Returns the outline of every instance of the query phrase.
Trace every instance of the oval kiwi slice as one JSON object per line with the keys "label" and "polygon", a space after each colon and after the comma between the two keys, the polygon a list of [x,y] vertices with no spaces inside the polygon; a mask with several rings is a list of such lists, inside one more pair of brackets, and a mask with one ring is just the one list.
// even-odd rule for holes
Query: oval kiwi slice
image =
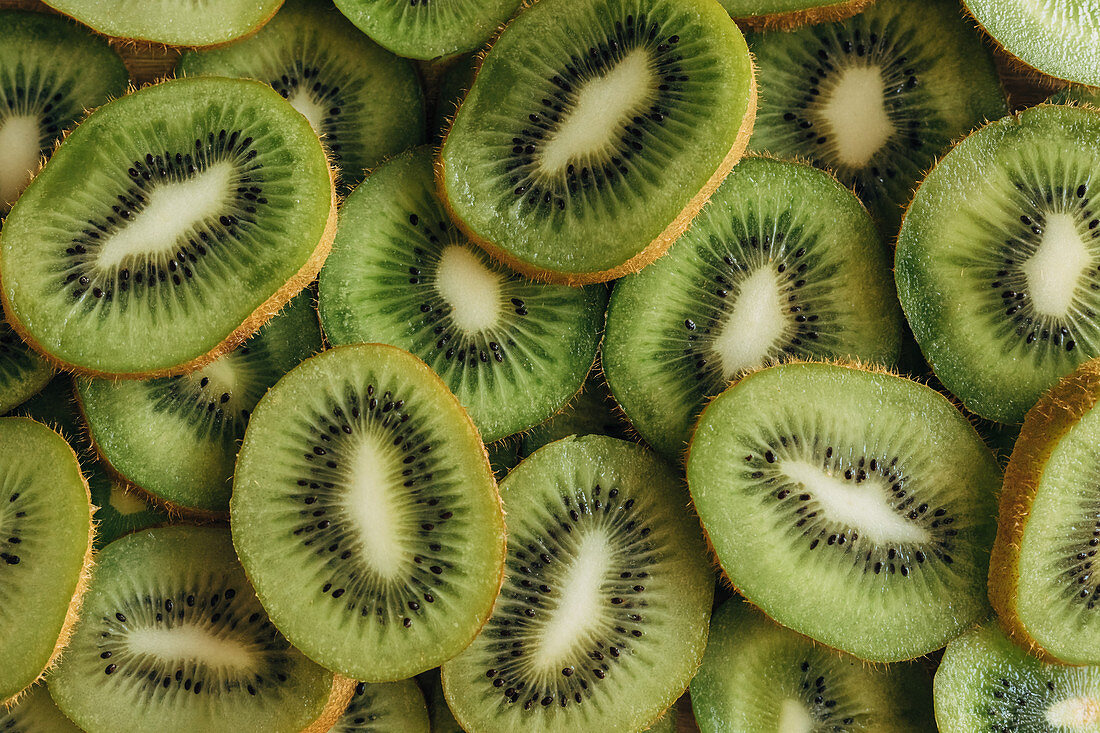
{"label": "oval kiwi slice", "polygon": [[0,418],[0,635],[3,663],[0,667],[0,710],[36,681],[57,658],[68,639],[84,592],[86,568],[91,564],[93,529],[90,497],[75,454],[63,438],[45,426],[26,418]]}
{"label": "oval kiwi slice", "polygon": [[870,217],[856,197],[827,173],[805,165],[764,158],[747,158],[736,167],[689,230],[659,262],[616,283],[610,303],[602,362],[612,393],[642,437],[670,459],[680,462],[693,426],[705,402],[747,371],[784,359],[851,358],[891,365],[898,358],[902,316],[891,284],[889,255]]}
{"label": "oval kiwi slice", "polygon": [[228,530],[206,527],[174,526],[145,530],[113,542],[98,554],[81,621],[77,623],[69,649],[48,680],[51,695],[65,714],[90,733],[223,730],[269,733],[327,730],[348,704],[354,683],[325,670],[308,660],[273,628],[235,557]]}
{"label": "oval kiwi slice", "polygon": [[27,189],[6,220],[0,240],[0,276],[4,306],[13,327],[33,347],[66,366],[86,373],[162,377],[195,369],[239,344],[314,277],[327,253],[336,226],[331,176],[320,142],[304,117],[268,86],[249,80],[205,78],[170,81],[138,91],[102,107],[79,126]]}
{"label": "oval kiwi slice", "polygon": [[82,733],[80,729],[63,714],[53,701],[44,683],[32,688],[13,705],[7,708],[0,706],[0,731],[7,733]]}
{"label": "oval kiwi slice", "polygon": [[743,596],[781,624],[828,645],[874,662],[911,659],[939,648],[988,613],[986,582],[1000,472],[994,457],[965,418],[948,400],[924,385],[891,375],[838,365],[803,363],[776,366],[748,375],[709,404],[700,417],[690,448],[686,472],[695,506],[724,571]]}
{"label": "oval kiwi slice", "polygon": [[339,235],[320,279],[319,306],[325,331],[332,343],[384,342],[409,350],[427,362],[451,388],[470,414],[485,441],[493,441],[538,424],[562,408],[581,385],[595,358],[606,295],[603,287],[577,288],[531,282],[493,262],[454,227],[436,196],[430,150],[420,147],[384,164],[346,200],[341,209]]}
{"label": "oval kiwi slice", "polygon": [[401,681],[388,683],[358,683],[349,706],[334,726],[330,729],[328,733],[427,733],[431,730],[428,712],[423,695],[415,681],[409,679]]}
{"label": "oval kiwi slice", "polygon": [[1039,106],[991,124],[970,135],[944,156],[923,182],[908,211],[898,242],[895,271],[899,296],[913,332],[936,376],[968,409],[994,421],[1018,423],[1043,392],[1081,363],[1100,354],[1100,187],[1095,177],[1100,164],[1100,112],[1083,107]]}
{"label": "oval kiwi slice", "polygon": [[765,28],[790,29],[803,25],[843,20],[860,12],[876,0],[718,0],[722,5],[741,25],[753,28]]}
{"label": "oval kiwi slice", "polygon": [[697,668],[705,645],[714,584],[698,525],[685,509],[687,498],[682,482],[663,461],[639,445],[604,436],[569,437],[541,448],[512,471],[501,485],[509,537],[505,580],[491,620],[471,646],[442,667],[443,685],[450,706],[463,728],[482,732],[532,730],[548,733],[584,730],[640,731],[649,726],[680,697]]}
{"label": "oval kiwi slice", "polygon": [[0,314],[0,414],[9,412],[43,389],[53,376],[53,370],[48,361],[27,346],[18,336]]}
{"label": "oval kiwi slice", "polygon": [[261,600],[276,626],[315,661],[356,679],[381,682],[403,679],[437,666],[467,646],[488,617],[500,583],[504,557],[504,527],[499,498],[482,442],[460,403],[428,367],[406,351],[380,344],[340,346],[307,360],[286,375],[260,401],[251,420],[236,465],[231,510],[234,544]]}
{"label": "oval kiwi slice", "polygon": [[661,255],[683,231],[742,154],[752,128],[755,106],[755,86],[751,62],[742,34],[717,3],[707,0],[540,0],[509,25],[488,52],[442,146],[440,184],[448,206],[470,238],[519,271],[532,276],[569,283],[604,281],[637,270]]}

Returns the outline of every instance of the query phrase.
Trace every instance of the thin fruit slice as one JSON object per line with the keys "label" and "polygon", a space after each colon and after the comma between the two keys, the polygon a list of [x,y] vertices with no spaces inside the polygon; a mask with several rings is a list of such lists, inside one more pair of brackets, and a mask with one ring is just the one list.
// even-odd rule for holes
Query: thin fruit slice
{"label": "thin fruit slice", "polygon": [[307,289],[294,298],[283,311],[265,324],[258,333],[235,350],[186,375],[147,380],[78,379],[76,391],[97,452],[115,474],[176,509],[218,513],[227,512],[235,460],[251,412],[264,393],[289,370],[323,348],[311,291]]}
{"label": "thin fruit slice", "polygon": [[77,623],[69,649],[48,680],[51,695],[63,712],[88,733],[124,733],[155,730],[167,733],[222,730],[269,733],[328,730],[348,704],[354,683],[334,675],[306,659],[275,630],[257,600],[235,556],[228,531],[217,528],[174,526],[145,530],[113,542],[98,554],[81,621]]}
{"label": "thin fruit slice", "polygon": [[985,584],[994,530],[995,503],[1001,475],[994,457],[965,418],[948,400],[924,385],[884,373],[831,364],[798,363],[770,367],[747,376],[713,401],[703,412],[691,444],[686,471],[694,503],[722,567],[735,588],[779,623],[825,644],[867,660],[885,662],[915,658],[939,648],[988,613]]}
{"label": "thin fruit slice", "polygon": [[699,664],[705,645],[714,584],[698,525],[685,509],[687,498],[682,482],[665,463],[641,446],[605,436],[570,437],[543,447],[513,470],[500,486],[509,535],[505,580],[491,620],[471,646],[442,667],[443,686],[452,711],[464,728],[482,733],[529,730],[548,733],[584,730],[643,731],[681,696]]}
{"label": "thin fruit slice", "polygon": [[970,410],[993,421],[1018,423],[1043,392],[1083,362],[1100,353],[1100,187],[1094,174],[1100,167],[1100,112],[1085,107],[1039,106],[988,125],[960,142],[930,171],[908,210],[898,242],[895,271],[899,296],[913,332],[936,376]]}
{"label": "thin fruit slice", "polygon": [[693,426],[705,402],[747,371],[786,359],[852,358],[891,366],[900,352],[901,314],[892,284],[888,252],[860,200],[828,174],[805,165],[764,158],[746,158],[734,169],[693,225],[664,258],[642,272],[616,282],[609,309],[602,363],[613,395],[643,438],[672,461],[681,462]]}
{"label": "thin fruit slice", "polygon": [[884,668],[872,668],[860,659],[818,645],[808,639],[777,625],[738,598],[726,602],[714,613],[704,661],[691,686],[691,699],[695,716],[702,733],[757,733],[761,731],[875,731],[881,733],[925,733],[936,728],[932,719],[931,676],[917,663],[902,663]]}
{"label": "thin fruit slice", "polygon": [[520,444],[520,456],[529,456],[542,446],[572,435],[604,435],[624,439],[630,437],[630,428],[615,405],[609,392],[603,374],[595,370],[587,379],[581,391],[557,414],[523,434]]}
{"label": "thin fruit slice", "polygon": [[34,687],[14,705],[8,708],[0,707],[0,731],[7,733],[82,733],[80,729],[67,718],[62,713],[51,698],[45,684],[39,684]]}
{"label": "thin fruit slice", "polygon": [[49,363],[26,345],[0,316],[0,414],[8,412],[42,390],[52,377],[53,370]]}
{"label": "thin fruit slice", "polygon": [[455,719],[448,705],[443,691],[439,668],[418,675],[417,680],[421,687],[428,707],[432,733],[465,733]]}
{"label": "thin fruit slice", "polygon": [[804,25],[844,20],[862,11],[876,0],[718,0],[723,6],[740,24],[752,28],[768,28],[789,29]]}
{"label": "thin fruit slice", "polygon": [[970,631],[949,644],[934,678],[935,715],[941,733],[985,733],[992,731],[1051,733],[1093,733],[1100,728],[1100,667],[1069,667],[1044,663],[1013,644],[991,619],[983,626]]}
{"label": "thin fruit slice", "polygon": [[319,305],[324,330],[333,344],[381,342],[409,350],[431,366],[465,406],[485,441],[490,442],[536,425],[560,410],[580,387],[596,356],[606,294],[598,285],[582,289],[534,283],[494,263],[453,227],[436,195],[430,149],[418,147],[382,165],[341,206],[339,235],[320,278]]}
{"label": "thin fruit slice", "polygon": [[249,80],[204,78],[170,81],[138,91],[102,107],[77,128],[23,194],[5,222],[0,243],[0,276],[4,306],[10,322],[28,344],[60,363],[85,373],[131,376],[164,376],[194,370],[242,342],[317,274],[330,245],[335,226],[332,180],[322,146],[305,118],[268,86]]}
{"label": "thin fruit slice", "polygon": [[887,0],[846,21],[806,27],[791,33],[777,32],[749,35],[749,43],[760,71],[762,101],[750,149],[787,157],[798,157],[834,171],[841,182],[854,189],[878,220],[888,237],[896,233],[905,207],[917,182],[952,142],[985,120],[1002,117],[1008,110],[990,51],[960,14],[956,0]]}
{"label": "thin fruit slice", "polygon": [[334,348],[307,360],[282,378],[260,401],[251,420],[237,461],[230,521],[238,554],[274,624],[299,648],[318,663],[358,680],[380,682],[407,678],[439,664],[467,646],[489,616],[503,570],[504,530],[500,501],[482,443],[461,405],[427,366],[408,353],[387,345],[361,344]]}
{"label": "thin fruit slice", "polygon": [[1089,87],[1075,84],[1071,84],[1051,96],[1048,100],[1049,103],[1056,104],[1069,104],[1086,105],[1100,109],[1100,88]]}
{"label": "thin fruit slice", "polygon": [[0,635],[3,663],[0,667],[0,710],[39,678],[55,662],[67,640],[78,611],[85,584],[86,569],[90,564],[93,533],[91,504],[87,486],[74,453],[64,439],[45,426],[26,418],[0,418]]}
{"label": "thin fruit slice", "polygon": [[448,206],[470,238],[523,274],[568,283],[605,281],[639,269],[661,255],[684,230],[741,155],[751,133],[756,101],[752,65],[742,34],[713,0],[540,0],[509,25],[486,55],[475,81],[456,116],[442,148],[440,182]]}
{"label": "thin fruit slice", "polygon": [[330,729],[329,733],[428,733],[431,729],[428,712],[424,697],[415,681],[409,679],[390,683],[358,683],[350,705],[334,726]]}

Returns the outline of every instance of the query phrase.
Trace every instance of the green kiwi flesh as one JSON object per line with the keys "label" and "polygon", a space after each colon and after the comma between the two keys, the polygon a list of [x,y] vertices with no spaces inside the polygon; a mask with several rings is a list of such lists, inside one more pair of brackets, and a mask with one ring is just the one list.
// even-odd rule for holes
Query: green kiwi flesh
{"label": "green kiwi flesh", "polygon": [[770,27],[789,28],[807,24],[841,20],[862,10],[875,0],[718,0],[731,16],[750,27]]}
{"label": "green kiwi flesh", "polygon": [[873,731],[880,733],[925,733],[933,730],[931,677],[918,663],[901,663],[877,669],[852,656],[823,647],[773,622],[739,598],[727,600],[712,617],[706,653],[699,671],[691,684],[691,699],[695,717],[702,733],[758,733],[762,731]]}
{"label": "green kiwi flesh", "polygon": [[437,666],[467,646],[488,617],[499,586],[504,557],[504,527],[499,498],[482,442],[461,405],[427,366],[408,353],[384,344],[337,346],[307,360],[283,377],[259,402],[249,424],[236,465],[231,506],[231,525],[237,552],[274,624],[299,648],[318,663],[354,679],[371,682],[397,681]]}
{"label": "green kiwi flesh", "polygon": [[252,409],[267,390],[298,363],[322,349],[321,335],[311,293],[308,289],[298,295],[243,345],[197,370],[183,375],[146,380],[77,379],[77,394],[95,446],[114,473],[174,508],[214,512],[227,512],[235,460]]}
{"label": "green kiwi flesh", "polygon": [[454,716],[465,729],[486,733],[509,731],[645,730],[681,696],[700,661],[705,644],[713,592],[713,579],[697,523],[684,509],[688,500],[681,480],[666,464],[640,445],[604,436],[569,437],[541,448],[515,468],[501,484],[509,537],[505,580],[491,620],[470,647],[442,666],[443,687]]}
{"label": "green kiwi flesh", "polygon": [[0,317],[0,415],[10,411],[40,391],[50,380],[53,374],[53,369],[49,363],[24,343],[5,320]]}
{"label": "green kiwi flesh", "polygon": [[607,293],[600,287],[577,288],[532,282],[493,262],[454,227],[436,196],[430,150],[425,147],[406,152],[377,169],[342,205],[336,241],[320,277],[319,306],[324,331],[333,344],[372,342],[388,343],[415,353],[437,372],[466,408],[485,441],[490,442],[534,426],[560,410],[581,385],[595,358]]}
{"label": "green kiwi flesh", "polygon": [[1039,106],[990,124],[961,141],[930,171],[910,206],[898,240],[895,271],[899,297],[917,341],[940,381],[971,411],[997,422],[1019,423],[1041,394],[1083,362],[1100,354],[1100,272],[1100,190],[1093,175],[1100,164],[1100,112],[1083,107]]}
{"label": "green kiwi flesh", "polygon": [[455,719],[447,703],[442,687],[440,669],[435,669],[418,675],[416,679],[422,689],[429,712],[431,733],[465,733]]}
{"label": "green kiwi flesh", "polygon": [[680,234],[743,151],[752,124],[755,96],[752,66],[742,34],[717,3],[706,0],[540,0],[509,25],[488,52],[442,146],[440,186],[459,226],[497,257],[526,274],[561,282],[603,282],[654,260]]}
{"label": "green kiwi flesh", "polygon": [[1100,88],[1089,87],[1076,84],[1071,84],[1050,96],[1047,101],[1052,104],[1068,104],[1085,105],[1100,108]]}
{"label": "green kiwi flesh", "polygon": [[744,378],[707,405],[694,433],[686,466],[693,502],[723,569],[734,587],[779,623],[827,645],[873,662],[909,660],[937,649],[988,613],[986,582],[1001,473],[995,459],[964,416],[948,400],[926,386],[888,374],[833,364],[799,363],[769,367]]}
{"label": "green kiwi flesh", "polygon": [[428,733],[432,730],[424,696],[415,681],[409,679],[390,683],[358,683],[349,706],[334,726],[330,729],[328,733]]}
{"label": "green kiwi flesh", "polygon": [[0,731],[7,733],[81,733],[80,729],[68,719],[64,715],[52,700],[45,684],[38,684],[32,688],[12,706],[8,708],[0,707]]}
{"label": "green kiwi flesh", "polygon": [[770,363],[792,359],[854,359],[891,366],[899,355],[902,315],[891,282],[889,254],[866,210],[855,196],[827,173],[806,165],[750,156],[738,164],[691,227],[662,260],[617,282],[611,299],[601,360],[611,391],[641,437],[670,459],[680,462],[702,405],[744,373]]}
{"label": "green kiwi flesh", "polygon": [[5,311],[13,327],[30,345],[71,368],[88,373],[134,376],[161,376],[191,370],[241,342],[312,278],[331,244],[332,182],[322,145],[304,117],[270,87],[253,81],[217,78],[171,80],[136,92],[101,107],[73,132],[23,194],[5,222],[0,243],[0,275]]}
{"label": "green kiwi flesh", "polygon": [[527,457],[543,446],[571,435],[604,435],[625,439],[630,437],[630,428],[617,409],[607,387],[603,374],[595,369],[587,379],[581,391],[557,414],[523,434],[520,444],[520,455]]}

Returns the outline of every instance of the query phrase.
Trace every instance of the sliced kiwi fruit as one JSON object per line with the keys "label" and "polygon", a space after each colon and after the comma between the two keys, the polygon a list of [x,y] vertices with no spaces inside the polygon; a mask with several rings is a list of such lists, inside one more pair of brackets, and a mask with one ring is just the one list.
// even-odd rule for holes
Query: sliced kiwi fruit
{"label": "sliced kiwi fruit", "polygon": [[321,333],[309,289],[296,296],[282,311],[263,326],[259,332],[235,350],[186,375],[146,380],[77,379],[77,395],[96,449],[114,473],[175,509],[219,513],[227,512],[236,455],[252,410],[261,397],[279,378],[304,359],[321,350]]}
{"label": "sliced kiwi fruit", "polygon": [[358,683],[349,706],[334,726],[330,729],[328,733],[428,733],[432,730],[424,697],[416,682],[411,679],[387,683]]}
{"label": "sliced kiwi fruit", "polygon": [[386,158],[424,140],[424,100],[415,68],[409,61],[397,57],[374,44],[326,2],[311,0],[288,0],[274,19],[253,37],[227,47],[184,53],[176,69],[181,76],[209,75],[252,78],[269,84],[304,115],[323,142],[338,170],[343,192],[359,182],[367,171]]}
{"label": "sliced kiwi fruit", "polygon": [[841,182],[853,188],[876,217],[886,235],[894,236],[913,188],[939,155],[955,140],[985,120],[1001,117],[1008,111],[991,53],[960,13],[956,0],[893,0],[878,3],[847,21],[805,27],[793,32],[765,32],[748,36],[760,72],[762,100],[750,149],[783,156],[803,158],[835,172]]}
{"label": "sliced kiwi fruit", "polygon": [[724,572],[744,597],[781,624],[832,647],[871,661],[888,662],[915,658],[939,648],[987,614],[986,581],[1001,472],[993,456],[967,420],[946,398],[924,385],[889,374],[835,364],[793,362],[751,373],[707,405],[693,435],[686,472],[694,503]]}
{"label": "sliced kiwi fruit", "polygon": [[296,650],[272,625],[236,559],[228,530],[212,527],[171,526],[144,530],[113,542],[98,554],[81,620],[77,623],[70,646],[48,680],[51,695],[62,711],[88,733],[220,730],[266,733],[328,730],[347,706],[354,683],[319,667]]}
{"label": "sliced kiwi fruit", "polygon": [[688,231],[663,258],[641,272],[617,281],[609,308],[602,362],[612,393],[642,437],[667,457],[680,462],[693,426],[705,402],[747,371],[788,359],[849,358],[890,365],[898,358],[902,317],[892,285],[888,252],[865,208],[854,195],[827,173],[806,165],[750,156],[735,168]]}
{"label": "sliced kiwi fruit", "polygon": [[442,142],[453,118],[473,83],[480,63],[479,54],[470,53],[460,57],[447,65],[439,76],[432,113],[430,127],[434,143],[438,144]]}
{"label": "sliced kiwi fruit", "polygon": [[488,618],[503,575],[504,526],[500,501],[483,445],[464,408],[429,367],[409,353],[383,344],[337,346],[303,362],[279,381],[255,407],[237,462],[231,501],[231,523],[236,550],[274,624],[310,658],[351,678],[369,682],[399,681],[439,665],[467,646]]}
{"label": "sliced kiwi fruit", "polygon": [[560,410],[579,389],[595,358],[607,292],[601,287],[576,288],[532,282],[495,263],[453,226],[435,192],[431,152],[427,147],[412,150],[382,165],[341,206],[339,234],[320,277],[319,306],[324,331],[332,343],[385,342],[411,351],[431,366],[465,406],[485,441],[490,442],[534,426]]}
{"label": "sliced kiwi fruit", "polygon": [[0,218],[6,213],[38,169],[42,158],[50,155],[63,133],[82,117],[86,109],[94,108],[126,91],[128,73],[121,59],[104,39],[95,36],[68,20],[48,14],[0,9],[0,152]]}
{"label": "sliced kiwi fruit", "polygon": [[618,438],[629,438],[632,432],[616,406],[607,388],[605,379],[601,371],[595,370],[589,376],[582,389],[561,412],[523,434],[520,446],[520,454],[527,457],[543,446],[571,435],[605,435]]}
{"label": "sliced kiwi fruit", "polygon": [[1100,89],[1076,84],[1072,84],[1065,87],[1052,95],[1048,100],[1049,103],[1056,104],[1070,104],[1085,105],[1100,108]]}
{"label": "sliced kiwi fruit", "polygon": [[500,485],[509,536],[505,580],[491,620],[470,647],[442,666],[443,688],[456,719],[465,729],[487,733],[498,731],[639,731],[650,727],[681,695],[698,667],[705,645],[713,593],[713,578],[698,525],[685,508],[688,499],[681,480],[670,467],[642,446],[606,436],[569,437],[543,447],[516,467]]}
{"label": "sliced kiwi fruit", "polygon": [[0,240],[0,280],[7,319],[29,345],[71,369],[98,375],[163,376],[194,370],[241,343],[316,275],[329,248],[336,224],[332,179],[322,146],[305,118],[267,85],[242,79],[196,78],[164,82],[113,101],[90,115],[66,140],[20,198],[6,220]]}
{"label": "sliced kiwi fruit", "polygon": [[58,708],[50,696],[45,684],[38,684],[32,688],[13,705],[7,708],[0,706],[0,731],[7,733],[81,733],[81,729],[71,722]]}
{"label": "sliced kiwi fruit", "polygon": [[0,711],[55,663],[66,643],[78,611],[91,558],[93,532],[91,500],[76,455],[63,438],[49,428],[25,417],[0,418],[0,634],[3,663],[0,667]]}
{"label": "sliced kiwi fruit", "polygon": [[660,256],[684,230],[741,155],[751,133],[756,101],[752,64],[742,34],[718,4],[709,0],[541,0],[512,21],[488,52],[441,148],[440,187],[456,220],[473,241],[525,275],[567,283],[605,281],[636,270]]}
{"label": "sliced kiwi fruit", "polygon": [[899,297],[917,340],[940,381],[971,411],[997,422],[1019,423],[1041,394],[1081,363],[1100,354],[1100,189],[1094,175],[1100,163],[1100,111],[1082,107],[1039,106],[990,124],[964,139],[940,160],[921,185],[907,213],[898,241],[895,272]]}
{"label": "sliced kiwi fruit", "polygon": [[418,675],[417,680],[423,692],[429,713],[431,733],[464,733],[463,729],[458,724],[446,701],[441,682],[440,670],[435,669]]}
{"label": "sliced kiwi fruit", "polygon": [[767,28],[790,29],[803,25],[844,20],[862,11],[876,0],[718,0],[725,8],[741,25],[752,28]]}
{"label": "sliced kiwi fruit", "polygon": [[47,360],[28,347],[0,315],[0,414],[7,413],[40,391],[50,380],[53,374],[53,369]]}
{"label": "sliced kiwi fruit", "polygon": [[791,731],[875,731],[881,733],[926,733],[933,730],[931,679],[927,671],[914,662],[875,668],[852,656],[823,647],[798,634],[777,625],[739,598],[727,600],[712,617],[707,649],[699,672],[691,684],[691,699],[695,716],[702,733],[787,733]]}
{"label": "sliced kiwi fruit", "polygon": [[485,445],[491,468],[498,481],[503,479],[506,474],[521,461],[521,441],[513,436],[496,442]]}

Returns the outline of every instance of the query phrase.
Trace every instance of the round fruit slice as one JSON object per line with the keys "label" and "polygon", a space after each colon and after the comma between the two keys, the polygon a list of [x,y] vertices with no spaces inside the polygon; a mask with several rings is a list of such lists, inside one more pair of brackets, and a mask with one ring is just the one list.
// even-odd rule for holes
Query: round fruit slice
{"label": "round fruit slice", "polygon": [[713,592],[713,579],[697,523],[685,509],[688,500],[680,479],[653,454],[636,444],[604,436],[567,438],[545,446],[515,468],[500,485],[509,535],[505,580],[491,620],[471,646],[442,667],[443,685],[450,707],[463,728],[484,733],[531,730],[548,733],[584,730],[640,731],[648,727],[681,696],[698,666],[705,646]]}
{"label": "round fruit slice", "polygon": [[91,564],[92,512],[88,488],[73,450],[58,434],[41,424],[25,418],[0,418],[0,635],[3,663],[0,667],[0,709],[37,680],[58,657],[67,640],[83,595],[85,570]]}
{"label": "round fruit slice", "polygon": [[722,5],[741,25],[753,28],[766,28],[789,29],[803,25],[838,21],[848,18],[862,11],[876,0],[718,0]]}
{"label": "round fruit slice", "polygon": [[63,714],[52,700],[44,683],[34,687],[14,705],[8,708],[0,707],[0,731],[7,733],[82,733],[80,729],[67,718]]}
{"label": "round fruit slice", "polygon": [[50,693],[64,713],[89,733],[123,733],[154,730],[172,732],[225,730],[264,733],[328,730],[349,702],[354,684],[310,662],[271,626],[237,560],[228,532],[224,529],[177,526],[146,530],[115,541],[99,553],[81,619],[61,663],[49,678]]}
{"label": "round fruit slice", "polygon": [[26,345],[0,316],[0,415],[10,411],[43,389],[52,377],[53,370],[49,363]]}
{"label": "round fruit slice", "polygon": [[170,81],[138,91],[100,108],[74,131],[12,209],[0,239],[0,277],[5,310],[15,330],[32,346],[56,361],[85,373],[131,376],[164,376],[193,370],[238,345],[314,277],[328,251],[335,228],[332,181],[321,144],[305,118],[277,93],[255,81],[207,78]]}
{"label": "round fruit slice", "polygon": [[382,682],[404,679],[438,665],[467,646],[488,617],[500,584],[504,557],[504,527],[499,498],[482,442],[462,406],[428,367],[409,353],[387,345],[362,344],[335,348],[307,360],[286,375],[258,402],[237,461],[231,505],[231,526],[240,558],[274,624],[299,648],[318,663],[358,680]]}
{"label": "round fruit slice", "polygon": [[596,356],[606,294],[603,287],[578,288],[534,283],[494,263],[454,228],[436,195],[430,149],[420,147],[382,165],[341,207],[339,235],[320,279],[319,306],[325,331],[332,344],[382,342],[409,350],[431,366],[465,406],[485,441],[490,442],[536,425],[560,410],[580,387]]}
{"label": "round fruit slice", "polygon": [[322,348],[317,316],[311,302],[313,294],[306,290],[295,297],[287,307],[246,343],[200,369],[185,375],[144,381],[91,378],[77,380],[78,397],[95,447],[114,473],[176,509],[215,512],[227,512],[236,455],[251,411],[266,391],[287,371]]}
{"label": "round fruit slice", "polygon": [[925,733],[933,730],[931,677],[917,663],[875,668],[854,657],[821,646],[789,630],[775,624],[741,600],[734,597],[716,611],[711,623],[707,648],[701,668],[691,684],[691,702],[702,733],[758,733],[762,731],[876,731],[882,733]]}
{"label": "round fruit slice", "polygon": [[821,642],[867,660],[887,662],[915,658],[939,648],[988,613],[985,584],[994,530],[995,501],[1001,477],[996,461],[964,416],[945,398],[924,385],[887,374],[831,364],[802,363],[776,366],[750,374],[714,400],[703,412],[690,447],[686,472],[695,506],[724,571],[743,596],[781,624]]}
{"label": "round fruit slice", "polygon": [[350,705],[329,733],[428,733],[431,729],[424,697],[415,681],[410,679],[391,683],[358,683]]}
{"label": "round fruit slice", "polygon": [[993,421],[1018,423],[1043,392],[1083,362],[1100,354],[1100,188],[1094,172],[1100,167],[1100,111],[1062,106],[1040,106],[988,125],[960,142],[931,171],[910,205],[898,242],[895,271],[899,296],[917,341],[940,381],[972,411]]}
{"label": "round fruit slice", "polygon": [[764,158],[748,158],[735,168],[688,231],[659,262],[616,283],[609,310],[602,362],[612,392],[641,436],[664,455],[679,464],[703,404],[747,371],[785,359],[850,358],[890,365],[898,358],[902,317],[892,285],[888,252],[860,200],[828,174],[805,165]]}
{"label": "round fruit slice", "polygon": [[751,132],[756,100],[752,64],[742,34],[717,3],[707,0],[540,0],[509,25],[488,52],[442,146],[440,184],[448,206],[471,239],[522,273],[565,283],[605,281],[636,270],[660,256],[684,230],[741,155]]}

